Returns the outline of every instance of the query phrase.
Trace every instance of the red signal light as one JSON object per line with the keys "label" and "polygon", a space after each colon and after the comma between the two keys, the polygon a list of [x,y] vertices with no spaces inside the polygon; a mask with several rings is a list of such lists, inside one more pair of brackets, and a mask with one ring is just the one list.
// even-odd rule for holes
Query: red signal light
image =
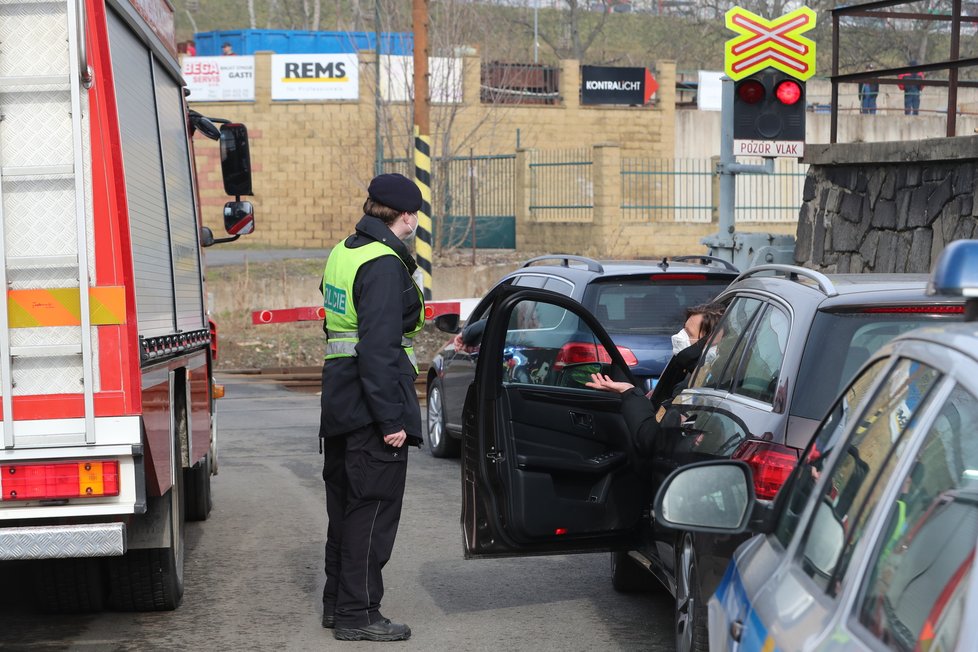
{"label": "red signal light", "polygon": [[765,94],[765,90],[763,86],[759,81],[753,79],[749,79],[740,83],[737,87],[736,91],[740,100],[748,104],[755,104],[763,100]]}
{"label": "red signal light", "polygon": [[776,96],[780,102],[786,105],[793,105],[801,99],[802,93],[801,87],[798,82],[791,80],[786,80],[779,83],[775,91]]}

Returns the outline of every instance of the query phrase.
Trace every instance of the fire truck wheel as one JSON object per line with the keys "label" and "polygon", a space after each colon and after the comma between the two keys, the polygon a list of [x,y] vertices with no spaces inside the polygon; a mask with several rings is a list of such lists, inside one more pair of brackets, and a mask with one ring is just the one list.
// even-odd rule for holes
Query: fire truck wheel
{"label": "fire truck wheel", "polygon": [[[119,611],[168,611],[176,609],[183,596],[184,544],[183,473],[178,473],[174,484],[161,501],[165,506],[170,524],[170,545],[163,548],[139,549],[130,550],[123,556],[110,559],[109,568],[109,607]],[[175,458],[179,460],[180,454],[178,448],[175,452]]]}
{"label": "fire truck wheel", "polygon": [[93,558],[80,558],[76,559],[51,559],[34,562],[34,593],[38,608],[49,613],[85,613],[101,611],[104,607],[106,591],[101,560]]}
{"label": "fire truck wheel", "polygon": [[184,486],[186,490],[185,503],[185,513],[187,521],[203,521],[207,519],[212,508],[211,483],[211,467],[209,455],[193,466],[184,470]]}

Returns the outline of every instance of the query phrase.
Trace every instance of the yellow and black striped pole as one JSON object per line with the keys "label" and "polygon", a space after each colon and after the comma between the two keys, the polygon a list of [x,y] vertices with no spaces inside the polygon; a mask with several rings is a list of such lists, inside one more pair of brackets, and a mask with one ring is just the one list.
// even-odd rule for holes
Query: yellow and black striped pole
{"label": "yellow and black striped pole", "polygon": [[422,197],[422,205],[418,215],[418,226],[415,237],[415,246],[417,262],[422,276],[422,288],[425,300],[432,299],[432,229],[431,206],[431,141],[430,136],[420,133],[419,129],[415,127],[414,139],[415,143],[414,157],[415,167],[415,180],[421,191]]}

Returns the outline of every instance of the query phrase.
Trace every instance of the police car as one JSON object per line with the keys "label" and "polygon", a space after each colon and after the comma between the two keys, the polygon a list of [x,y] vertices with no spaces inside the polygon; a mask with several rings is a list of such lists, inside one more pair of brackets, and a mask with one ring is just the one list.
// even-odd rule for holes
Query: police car
{"label": "police car", "polygon": [[978,639],[978,575],[972,574],[978,537],[978,240],[952,242],[940,257],[930,280],[930,293],[966,297],[966,323],[922,328],[901,336],[871,356],[820,425],[787,483],[772,502],[755,500],[750,467],[738,460],[707,461],[677,470],[665,481],[656,498],[655,511],[661,523],[689,531],[733,534],[747,530],[756,535],[739,547],[708,607],[710,650],[971,650]]}

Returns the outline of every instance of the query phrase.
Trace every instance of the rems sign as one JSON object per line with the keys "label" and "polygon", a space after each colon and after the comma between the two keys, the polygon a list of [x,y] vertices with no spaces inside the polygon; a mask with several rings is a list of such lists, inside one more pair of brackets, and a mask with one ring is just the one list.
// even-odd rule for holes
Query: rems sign
{"label": "rems sign", "polygon": [[599,66],[581,66],[581,103],[585,105],[606,104],[629,105],[644,105],[649,103],[658,86],[651,72],[646,68],[606,67]]}
{"label": "rems sign", "polygon": [[356,54],[287,54],[271,56],[271,96],[273,100],[357,100],[359,94],[358,59]]}

